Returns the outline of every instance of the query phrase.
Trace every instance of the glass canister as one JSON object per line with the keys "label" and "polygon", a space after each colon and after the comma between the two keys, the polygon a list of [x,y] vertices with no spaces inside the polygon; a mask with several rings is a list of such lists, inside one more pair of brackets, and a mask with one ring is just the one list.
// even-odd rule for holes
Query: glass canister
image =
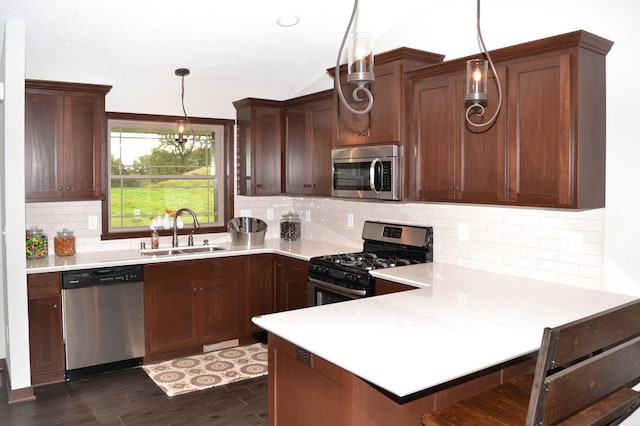
{"label": "glass canister", "polygon": [[48,254],[48,240],[47,235],[45,235],[42,229],[36,226],[32,226],[31,228],[26,230],[26,255],[27,259],[37,259],[46,257]]}
{"label": "glass canister", "polygon": [[65,227],[62,231],[58,231],[56,236],[54,239],[54,246],[55,254],[61,256],[70,256],[75,254],[75,238],[73,234],[73,231],[66,228]]}
{"label": "glass canister", "polygon": [[280,235],[281,239],[292,241],[298,240],[301,235],[301,222],[297,213],[290,212],[283,215],[280,221]]}

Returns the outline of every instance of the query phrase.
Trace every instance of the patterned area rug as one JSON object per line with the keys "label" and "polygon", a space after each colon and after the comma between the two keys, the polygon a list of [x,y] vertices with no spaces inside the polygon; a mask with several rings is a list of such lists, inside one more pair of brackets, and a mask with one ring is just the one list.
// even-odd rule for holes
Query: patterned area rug
{"label": "patterned area rug", "polygon": [[209,388],[265,375],[268,371],[268,359],[267,344],[257,343],[247,346],[241,346],[173,360],[156,364],[144,365],[143,368],[150,378],[169,396],[173,396]]}

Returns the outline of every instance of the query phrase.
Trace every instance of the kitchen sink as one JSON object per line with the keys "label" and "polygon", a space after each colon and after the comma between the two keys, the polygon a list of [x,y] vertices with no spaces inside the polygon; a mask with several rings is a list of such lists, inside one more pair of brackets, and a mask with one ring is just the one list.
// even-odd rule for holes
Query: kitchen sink
{"label": "kitchen sink", "polygon": [[180,247],[164,249],[149,249],[141,250],[141,255],[146,256],[164,256],[181,255],[201,253],[214,252],[225,250],[224,248],[213,246],[193,246],[189,247]]}

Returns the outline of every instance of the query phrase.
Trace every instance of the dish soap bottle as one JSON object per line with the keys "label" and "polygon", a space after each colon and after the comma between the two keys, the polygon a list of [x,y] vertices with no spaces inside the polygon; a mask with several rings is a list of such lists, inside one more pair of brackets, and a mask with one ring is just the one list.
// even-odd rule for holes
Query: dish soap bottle
{"label": "dish soap bottle", "polygon": [[158,249],[159,247],[159,235],[156,230],[155,227],[152,232],[151,239],[151,248],[154,249]]}

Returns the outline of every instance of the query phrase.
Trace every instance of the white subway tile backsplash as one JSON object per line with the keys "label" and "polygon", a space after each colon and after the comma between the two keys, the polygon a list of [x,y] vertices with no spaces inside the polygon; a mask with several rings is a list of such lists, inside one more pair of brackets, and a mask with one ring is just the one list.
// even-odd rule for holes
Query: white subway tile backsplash
{"label": "white subway tile backsplash", "polygon": [[[251,210],[253,216],[265,220],[269,226],[266,238],[277,238],[279,234],[279,219],[285,212],[296,211],[303,217],[306,210],[310,212],[310,221],[303,221],[302,232],[303,237],[357,248],[362,246],[361,231],[365,219],[434,226],[434,259],[440,262],[554,282],[560,282],[592,288],[599,288],[603,273],[603,250],[605,209],[600,209],[577,212],[545,209],[492,206],[423,203],[365,202],[338,199],[276,196],[272,197],[253,197],[235,196],[235,211],[238,216],[241,210]],[[77,252],[137,248],[142,239],[100,241],[101,205],[100,201],[65,203],[27,203],[26,208],[26,226],[39,225],[52,239],[57,230],[67,227],[74,229]],[[580,253],[568,253],[563,243],[563,232],[582,234],[582,244]],[[98,230],[88,230],[88,215],[98,216]],[[459,239],[459,224],[468,224],[468,239],[463,241]],[[347,227],[346,214],[353,214],[353,227]],[[228,239],[226,235],[208,235],[209,240]],[[267,209],[273,210],[273,219],[267,220]],[[169,237],[163,237],[161,244],[170,244]]]}

